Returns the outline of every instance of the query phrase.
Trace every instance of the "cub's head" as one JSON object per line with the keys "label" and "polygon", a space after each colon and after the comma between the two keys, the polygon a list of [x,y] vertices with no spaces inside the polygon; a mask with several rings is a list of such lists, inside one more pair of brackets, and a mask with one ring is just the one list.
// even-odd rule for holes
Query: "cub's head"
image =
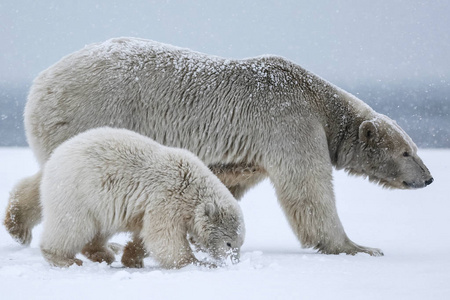
{"label": "cub's head", "polygon": [[196,213],[193,237],[202,249],[204,249],[216,260],[222,261],[229,257],[233,263],[238,263],[240,255],[240,249],[244,241],[245,229],[242,212],[237,202],[233,199],[233,203],[228,203],[220,205],[213,201],[202,204],[200,208]]}
{"label": "cub's head", "polygon": [[374,119],[363,121],[359,127],[358,140],[353,159],[353,161],[347,169],[350,173],[368,176],[369,180],[390,188],[407,189],[422,188],[432,183],[433,179],[429,171],[417,154],[417,148],[411,139],[394,121],[383,115],[377,115]]}

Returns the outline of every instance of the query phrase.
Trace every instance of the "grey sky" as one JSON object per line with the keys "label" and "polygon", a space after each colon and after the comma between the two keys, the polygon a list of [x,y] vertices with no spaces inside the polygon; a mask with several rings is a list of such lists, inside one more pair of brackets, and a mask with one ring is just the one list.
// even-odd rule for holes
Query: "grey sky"
{"label": "grey sky", "polygon": [[56,1],[44,0],[36,1],[0,0],[0,85],[29,82],[41,71],[69,53],[81,48],[86,44],[118,36],[134,36],[151,39],[193,49],[201,52],[233,58],[241,58],[265,54],[276,54],[286,57],[336,84],[351,85],[381,81],[392,82],[416,81],[448,84],[450,77],[450,1],[398,0],[302,1],[245,1],[241,0],[211,1],[119,1],[101,0]]}

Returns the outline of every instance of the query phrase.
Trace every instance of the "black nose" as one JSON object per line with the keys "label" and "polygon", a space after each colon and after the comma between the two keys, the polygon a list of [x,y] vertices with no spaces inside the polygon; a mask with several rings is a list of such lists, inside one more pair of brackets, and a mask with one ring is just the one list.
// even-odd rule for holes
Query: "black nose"
{"label": "black nose", "polygon": [[433,178],[428,179],[430,180],[425,181],[425,185],[427,186],[431,184],[434,180]]}

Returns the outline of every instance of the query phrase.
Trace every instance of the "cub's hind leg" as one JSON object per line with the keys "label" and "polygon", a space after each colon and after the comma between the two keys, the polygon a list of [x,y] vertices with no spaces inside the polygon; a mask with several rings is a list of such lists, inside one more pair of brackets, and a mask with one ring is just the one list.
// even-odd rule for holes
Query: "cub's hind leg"
{"label": "cub's hind leg", "polygon": [[73,264],[81,265],[82,261],[75,258],[76,254],[80,253],[84,246],[88,243],[94,240],[97,232],[94,221],[85,213],[76,212],[71,214],[58,211],[58,209],[49,211],[49,207],[44,207],[44,223],[40,246],[43,256],[51,265],[61,267],[67,267]]}
{"label": "cub's hind leg", "polygon": [[63,224],[47,219],[44,224],[44,229],[42,235],[40,246],[42,254],[50,265],[60,267],[67,267],[73,264],[82,265],[82,261],[75,258],[75,255],[80,252],[83,247],[88,241],[92,239],[92,235],[89,232],[77,230],[74,226],[69,226],[69,224]]}
{"label": "cub's hind leg", "polygon": [[50,249],[51,248],[45,248],[41,247],[41,252],[44,257],[49,264],[53,266],[60,267],[68,267],[74,264],[81,266],[83,262],[79,259],[75,258],[76,253],[64,253]]}

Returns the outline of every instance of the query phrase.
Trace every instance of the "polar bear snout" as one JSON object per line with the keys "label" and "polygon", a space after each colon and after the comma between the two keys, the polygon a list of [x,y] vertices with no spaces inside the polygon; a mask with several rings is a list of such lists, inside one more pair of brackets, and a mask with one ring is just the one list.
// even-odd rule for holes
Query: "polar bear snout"
{"label": "polar bear snout", "polygon": [[403,179],[403,184],[405,188],[414,189],[423,188],[431,184],[434,180],[429,170],[418,156],[415,154],[410,156],[404,157],[407,162],[404,166],[403,172],[408,179]]}
{"label": "polar bear snout", "polygon": [[422,188],[427,186],[431,184],[434,180],[433,176],[432,178],[431,176],[428,180],[420,181],[410,181],[412,182],[403,181],[403,185],[407,188],[414,189]]}
{"label": "polar bear snout", "polygon": [[414,182],[409,182],[403,181],[403,184],[406,188],[413,189],[423,188],[431,184],[434,180],[435,179],[431,178],[430,179],[423,182],[418,182],[412,181]]}
{"label": "polar bear snout", "polygon": [[425,181],[425,186],[427,186],[431,184],[434,180],[434,179],[432,176],[430,179]]}

